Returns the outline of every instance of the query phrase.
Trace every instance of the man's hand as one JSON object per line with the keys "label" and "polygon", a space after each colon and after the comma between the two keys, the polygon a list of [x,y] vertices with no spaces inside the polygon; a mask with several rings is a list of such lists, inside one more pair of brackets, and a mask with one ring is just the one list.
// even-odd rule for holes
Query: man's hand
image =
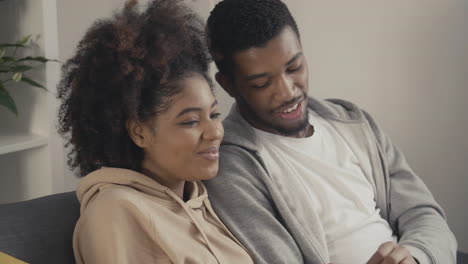
{"label": "man's hand", "polygon": [[417,264],[416,260],[412,257],[410,253],[405,247],[398,244],[394,242],[387,242],[383,243],[369,260],[366,264]]}

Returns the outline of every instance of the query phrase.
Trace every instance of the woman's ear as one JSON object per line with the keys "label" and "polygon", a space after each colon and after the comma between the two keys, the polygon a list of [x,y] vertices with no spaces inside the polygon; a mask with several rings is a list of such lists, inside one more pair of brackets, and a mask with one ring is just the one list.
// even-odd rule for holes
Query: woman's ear
{"label": "woman's ear", "polygon": [[215,75],[215,78],[218,83],[231,97],[236,98],[236,93],[232,79],[226,75],[219,72],[218,71]]}
{"label": "woman's ear", "polygon": [[127,120],[126,125],[127,131],[129,135],[132,140],[138,147],[143,148],[146,146],[147,140],[144,126],[141,122],[133,120]]}

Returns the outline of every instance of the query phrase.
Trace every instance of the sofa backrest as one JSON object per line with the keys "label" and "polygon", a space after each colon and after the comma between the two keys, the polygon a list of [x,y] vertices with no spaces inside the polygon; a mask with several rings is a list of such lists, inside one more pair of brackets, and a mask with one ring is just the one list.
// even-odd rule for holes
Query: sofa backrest
{"label": "sofa backrest", "polygon": [[[27,201],[8,204],[0,204],[0,251],[31,264],[75,264],[72,246],[72,238],[75,225],[79,217],[79,203],[74,192],[64,193],[46,196]],[[457,253],[457,264],[468,264],[468,254],[460,252]]]}
{"label": "sofa backrest", "polygon": [[45,263],[50,264],[60,263],[61,264],[75,263],[72,248],[72,237],[75,224],[79,217],[79,203],[74,192],[64,193],[46,196],[31,200],[20,202],[0,205],[0,251],[19,259],[28,263],[37,264]]}

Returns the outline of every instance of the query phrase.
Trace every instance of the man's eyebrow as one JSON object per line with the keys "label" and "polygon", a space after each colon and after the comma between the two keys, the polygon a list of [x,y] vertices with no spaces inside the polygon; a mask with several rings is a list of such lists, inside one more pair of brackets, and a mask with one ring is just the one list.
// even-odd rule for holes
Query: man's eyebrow
{"label": "man's eyebrow", "polygon": [[[251,75],[246,77],[246,81],[250,81],[256,79],[266,77],[268,76],[267,73],[259,73],[261,74],[257,74]],[[286,66],[288,66],[295,62],[298,58],[302,56],[304,54],[301,52],[299,52],[291,59],[286,63]]]}
{"label": "man's eyebrow", "polygon": [[[188,107],[190,108],[186,108],[181,111],[177,116],[178,117],[179,117],[190,112],[198,112],[202,111],[202,108],[196,107]],[[218,102],[216,99],[211,106],[212,109],[216,104],[217,106]]]}
{"label": "man's eyebrow", "polygon": [[260,78],[267,77],[267,73],[260,73],[262,74],[257,74],[251,75],[246,77],[246,80],[249,81]]}
{"label": "man's eyebrow", "polygon": [[302,56],[303,54],[304,53],[300,52],[298,53],[290,60],[286,63],[286,66],[288,66],[295,62],[298,58]]}

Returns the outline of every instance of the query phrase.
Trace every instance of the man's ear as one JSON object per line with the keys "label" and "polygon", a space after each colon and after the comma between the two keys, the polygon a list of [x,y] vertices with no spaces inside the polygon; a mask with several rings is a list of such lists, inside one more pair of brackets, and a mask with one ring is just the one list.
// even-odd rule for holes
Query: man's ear
{"label": "man's ear", "polygon": [[218,71],[215,75],[215,78],[218,83],[231,97],[236,98],[236,92],[232,78],[231,78],[226,75],[219,72]]}
{"label": "man's ear", "polygon": [[147,141],[145,128],[142,123],[134,120],[127,120],[126,125],[127,131],[129,135],[132,140],[138,147],[142,148],[146,147],[146,145]]}

